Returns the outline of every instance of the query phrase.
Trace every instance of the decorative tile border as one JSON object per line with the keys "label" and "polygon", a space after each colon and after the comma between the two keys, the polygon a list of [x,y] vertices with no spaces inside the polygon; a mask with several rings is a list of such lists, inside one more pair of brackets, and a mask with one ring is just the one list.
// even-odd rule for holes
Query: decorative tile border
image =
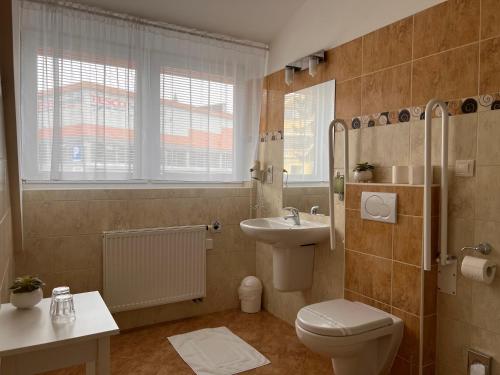
{"label": "decorative tile border", "polygon": [[[359,116],[352,118],[348,126],[350,130],[378,126],[382,126],[421,120],[425,119],[425,106],[413,106],[394,111],[381,112],[370,115]],[[492,110],[500,110],[500,93],[495,93],[447,101],[449,115],[452,116]],[[263,133],[259,135],[260,142],[266,142],[278,140],[283,140],[284,135],[282,130]],[[437,118],[441,117],[441,109],[438,107],[433,110],[432,117]]]}
{"label": "decorative tile border", "polygon": [[[351,119],[350,128],[355,129],[378,126],[422,120],[425,118],[425,106],[414,106],[395,111],[375,113],[376,114],[355,117]],[[446,102],[450,116],[500,109],[500,93],[489,94],[448,101]],[[438,107],[433,110],[432,117],[437,118],[441,117],[441,109]]]}

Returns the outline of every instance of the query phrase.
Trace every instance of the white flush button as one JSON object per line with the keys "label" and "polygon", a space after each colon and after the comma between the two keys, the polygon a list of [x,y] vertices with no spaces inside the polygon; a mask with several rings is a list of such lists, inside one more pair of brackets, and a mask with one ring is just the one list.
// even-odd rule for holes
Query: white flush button
{"label": "white flush button", "polygon": [[396,223],[396,209],[397,195],[394,193],[368,192],[362,192],[361,201],[361,218],[369,220],[380,221],[390,223]]}

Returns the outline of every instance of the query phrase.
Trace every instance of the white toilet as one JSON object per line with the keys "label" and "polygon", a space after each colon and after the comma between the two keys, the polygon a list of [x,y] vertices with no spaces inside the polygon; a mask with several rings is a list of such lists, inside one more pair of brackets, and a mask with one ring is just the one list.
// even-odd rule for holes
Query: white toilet
{"label": "white toilet", "polygon": [[403,336],[403,321],[397,317],[375,308],[359,302],[353,302],[343,299],[336,299],[306,306],[298,312],[295,325],[298,338],[311,350],[331,357],[335,375],[384,375],[389,373]]}

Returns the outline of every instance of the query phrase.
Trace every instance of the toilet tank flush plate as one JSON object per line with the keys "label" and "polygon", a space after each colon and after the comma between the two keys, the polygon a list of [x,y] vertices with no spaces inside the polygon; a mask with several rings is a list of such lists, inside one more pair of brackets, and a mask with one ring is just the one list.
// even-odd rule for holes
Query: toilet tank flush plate
{"label": "toilet tank flush plate", "polygon": [[396,223],[397,213],[397,193],[371,192],[362,192],[361,199],[361,218],[368,220],[379,221],[389,223]]}

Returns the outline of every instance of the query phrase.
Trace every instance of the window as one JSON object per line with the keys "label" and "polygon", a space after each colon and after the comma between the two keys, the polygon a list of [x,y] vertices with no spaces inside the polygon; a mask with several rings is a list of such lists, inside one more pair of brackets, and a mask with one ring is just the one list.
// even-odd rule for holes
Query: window
{"label": "window", "polygon": [[317,85],[285,95],[284,124],[284,168],[288,173],[288,182],[296,182],[315,183],[328,181],[328,127],[334,116],[334,80]]}
{"label": "window", "polygon": [[135,169],[134,114],[135,69],[98,62],[83,61],[77,58],[56,58],[39,51],[37,55],[37,120],[36,135],[38,150],[37,167],[40,179],[44,180],[49,178],[51,173],[57,171],[57,179],[106,179],[106,176],[118,180],[126,177]]}
{"label": "window", "polygon": [[[232,161],[234,152],[233,132],[234,122],[233,113],[234,83],[230,81],[224,81],[224,77],[205,74],[195,77],[191,77],[178,71],[164,67],[160,76],[160,112],[161,140],[160,144],[162,157],[160,169],[162,176],[175,176],[181,180],[191,180],[200,174],[204,175],[219,176],[224,179],[222,175],[230,176],[233,172],[233,165]],[[183,153],[183,165],[170,156],[172,152]],[[225,163],[220,162],[222,156],[225,156]]]}
{"label": "window", "polygon": [[21,90],[22,178],[28,181],[152,181],[232,182],[247,180],[252,155],[257,144],[261,81],[264,72],[265,50],[222,42],[113,18],[47,4],[25,1],[21,3]]}

